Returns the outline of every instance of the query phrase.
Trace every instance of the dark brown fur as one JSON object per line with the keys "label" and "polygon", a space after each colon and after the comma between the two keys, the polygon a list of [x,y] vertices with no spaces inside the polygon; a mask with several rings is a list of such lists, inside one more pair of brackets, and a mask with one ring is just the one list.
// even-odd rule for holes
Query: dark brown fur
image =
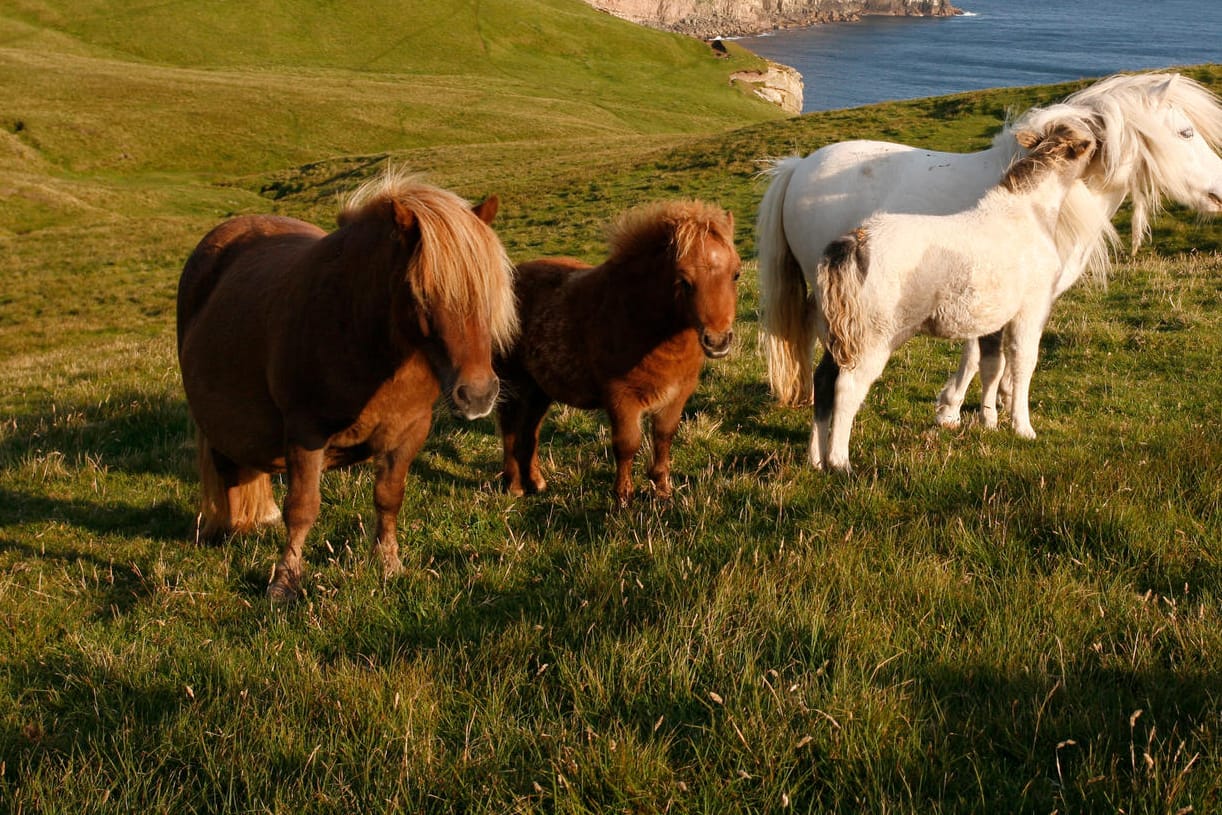
{"label": "dark brown fur", "polygon": [[283,514],[289,535],[268,593],[275,599],[292,599],[300,589],[302,545],[319,512],[321,471],[375,457],[378,467],[374,498],[378,521],[376,550],[388,572],[400,568],[395,523],[403,499],[406,470],[428,435],[434,402],[444,390],[456,409],[469,417],[489,412],[499,386],[492,368],[492,346],[507,344],[513,324],[511,273],[499,242],[487,224],[496,212],[495,198],[473,211],[453,194],[400,179],[342,215],[342,227],[329,235],[309,224],[280,216],[245,216],[224,222],[205,237],[185,264],[178,291],[178,356],[189,407],[197,426],[203,495],[202,536],[211,538],[278,518],[267,473],[287,471],[288,485]]}
{"label": "dark brown fur", "polygon": [[634,209],[621,218],[611,235],[612,256],[598,268],[567,258],[545,259],[519,265],[516,285],[522,329],[516,348],[495,364],[506,386],[499,411],[504,453],[503,479],[507,490],[516,496],[545,489],[538,459],[538,433],[552,402],[608,411],[617,466],[615,494],[619,504],[628,504],[633,493],[632,464],[640,444],[642,415],[651,414],[654,455],[649,474],[659,496],[670,496],[670,447],[687,400],[696,387],[704,356],[721,357],[730,350],[740,262],[733,245],[733,220],[729,213],[699,202],[671,202]]}

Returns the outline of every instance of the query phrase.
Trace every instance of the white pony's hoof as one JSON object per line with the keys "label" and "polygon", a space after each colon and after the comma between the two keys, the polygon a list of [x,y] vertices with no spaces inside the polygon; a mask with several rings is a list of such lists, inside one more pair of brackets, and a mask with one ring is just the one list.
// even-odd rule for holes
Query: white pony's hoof
{"label": "white pony's hoof", "polygon": [[998,412],[996,408],[982,407],[980,413],[982,426],[991,430],[997,429],[999,421],[998,416]]}
{"label": "white pony's hoof", "polygon": [[1014,431],[1017,436],[1026,440],[1034,440],[1036,437],[1036,433],[1033,428],[1028,425],[1023,427],[1015,427]]}
{"label": "white pony's hoof", "polygon": [[942,405],[938,407],[935,417],[935,421],[938,426],[946,428],[956,428],[960,426],[961,422],[961,417],[960,410],[946,405]]}

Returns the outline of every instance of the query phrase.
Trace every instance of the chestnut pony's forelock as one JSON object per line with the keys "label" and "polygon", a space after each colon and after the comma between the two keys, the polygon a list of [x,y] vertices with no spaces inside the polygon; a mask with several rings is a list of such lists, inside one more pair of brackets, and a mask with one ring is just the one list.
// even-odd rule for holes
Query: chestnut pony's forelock
{"label": "chestnut pony's forelock", "polygon": [[711,236],[730,246],[734,244],[731,222],[726,212],[719,207],[700,201],[687,200],[657,202],[630,209],[615,220],[608,229],[608,239],[613,259],[653,250],[662,242],[673,247],[676,258],[684,258],[697,249],[699,242]]}
{"label": "chestnut pony's forelock", "polygon": [[368,181],[347,196],[342,204],[339,221],[343,224],[368,216],[383,202],[393,200],[412,212],[421,237],[407,270],[408,282],[416,299],[427,309],[438,308],[458,314],[476,314],[488,325],[493,344],[499,351],[508,348],[517,334],[518,322],[513,286],[513,266],[494,230],[473,214],[471,204],[454,193],[422,182],[411,174],[389,170],[382,175]]}

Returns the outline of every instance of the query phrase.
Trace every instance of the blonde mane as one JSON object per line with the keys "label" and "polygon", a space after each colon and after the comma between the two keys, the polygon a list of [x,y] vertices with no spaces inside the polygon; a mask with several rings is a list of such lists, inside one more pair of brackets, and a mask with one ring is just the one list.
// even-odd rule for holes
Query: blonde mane
{"label": "blonde mane", "polygon": [[1175,188],[1180,175],[1167,165],[1167,140],[1175,137],[1155,115],[1162,105],[1179,108],[1215,152],[1222,146],[1222,101],[1205,87],[1191,78],[1172,73],[1149,73],[1137,75],[1114,75],[1066,97],[1065,103],[1089,108],[1102,122],[1103,160],[1107,182],[1127,172],[1129,194],[1133,204],[1131,249],[1135,251],[1149,234],[1150,220],[1160,209],[1162,195],[1186,197],[1187,193]]}
{"label": "blonde mane", "polygon": [[657,202],[636,207],[621,214],[608,228],[608,240],[613,260],[655,250],[661,245],[672,246],[676,258],[683,258],[696,250],[700,242],[708,237],[714,237],[728,245],[733,245],[732,222],[727,213],[719,207],[695,200]]}
{"label": "blonde mane", "polygon": [[475,313],[486,319],[494,346],[500,351],[509,348],[518,332],[518,319],[513,287],[513,265],[494,231],[474,214],[470,204],[455,193],[421,182],[418,177],[400,170],[387,169],[383,174],[366,182],[343,199],[339,219],[341,225],[359,219],[381,203],[394,200],[414,214],[421,236],[407,269],[408,281],[415,298],[427,308],[439,308],[458,313]]}
{"label": "blonde mane", "polygon": [[[1054,120],[1067,116],[1087,116],[1093,119],[1100,146],[1096,161],[1100,187],[1123,187],[1132,202],[1131,251],[1135,252],[1149,233],[1151,220],[1160,209],[1163,196],[1187,198],[1178,169],[1169,163],[1167,140],[1175,137],[1156,114],[1164,104],[1180,109],[1214,151],[1222,147],[1222,103],[1212,92],[1191,78],[1167,73],[1110,76],[1068,96],[1061,104],[1029,110],[1000,134],[994,144],[1023,128],[1042,129]],[[1058,243],[1062,226],[1067,244],[1076,232],[1096,239],[1088,257],[1088,268],[1097,273],[1106,273],[1111,249],[1120,241],[1109,221],[1095,210],[1099,207],[1085,190],[1075,190],[1062,208],[1062,222],[1058,229]]]}

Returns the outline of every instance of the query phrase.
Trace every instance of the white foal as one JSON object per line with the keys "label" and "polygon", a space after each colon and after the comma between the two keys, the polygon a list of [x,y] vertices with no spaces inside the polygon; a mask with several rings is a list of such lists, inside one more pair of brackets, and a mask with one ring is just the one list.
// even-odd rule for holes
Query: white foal
{"label": "white foal", "polygon": [[810,451],[812,463],[829,470],[850,471],[848,444],[854,416],[894,350],[917,333],[956,339],[974,338],[1001,330],[1012,392],[1014,428],[1021,437],[1035,438],[1028,411],[1028,389],[1038,353],[1039,340],[1058,286],[1066,248],[1057,241],[1057,222],[1067,194],[1089,165],[1096,148],[1095,125],[1084,118],[1075,121],[1062,118],[1043,131],[1018,130],[1014,136],[1029,153],[1006,170],[1000,182],[973,207],[957,214],[940,216],[878,213],[828,247],[816,270],[813,300],[814,330],[828,351],[814,374],[815,418]]}

